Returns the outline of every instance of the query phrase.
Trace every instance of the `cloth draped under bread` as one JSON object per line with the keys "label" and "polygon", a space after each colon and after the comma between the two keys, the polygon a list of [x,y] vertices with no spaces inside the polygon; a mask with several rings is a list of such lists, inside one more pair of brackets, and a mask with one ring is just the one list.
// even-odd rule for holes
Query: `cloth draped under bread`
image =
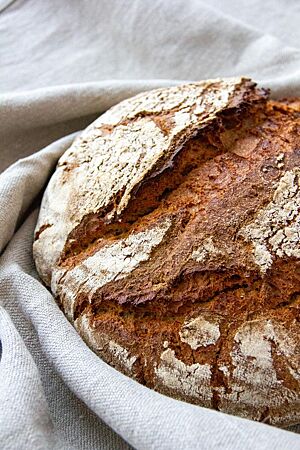
{"label": "cloth draped under bread", "polygon": [[140,385],[109,367],[87,347],[64,316],[51,295],[38,278],[32,258],[32,239],[41,195],[60,155],[69,147],[77,132],[108,108],[123,99],[144,90],[177,83],[171,80],[197,80],[223,76],[246,75],[254,78],[266,87],[271,87],[275,97],[300,95],[300,32],[296,23],[300,13],[299,1],[290,0],[286,6],[280,0],[250,1],[244,6],[235,0],[203,2],[198,0],[152,1],[133,0],[47,1],[1,1],[0,6],[0,122],[1,170],[6,169],[0,177],[0,244],[2,253],[0,268],[0,449],[123,449],[133,447],[139,449],[300,449],[300,438],[298,434],[198,407],[165,397]]}

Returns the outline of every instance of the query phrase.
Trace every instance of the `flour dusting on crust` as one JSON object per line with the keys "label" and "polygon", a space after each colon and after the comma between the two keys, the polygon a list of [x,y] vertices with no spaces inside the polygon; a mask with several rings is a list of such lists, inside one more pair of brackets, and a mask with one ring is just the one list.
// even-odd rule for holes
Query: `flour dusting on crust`
{"label": "flour dusting on crust", "polygon": [[156,376],[159,382],[167,388],[184,394],[188,397],[202,398],[204,402],[209,403],[212,398],[212,389],[210,385],[211,377],[211,368],[209,364],[201,364],[197,363],[190,365],[185,364],[181,360],[177,359],[174,350],[169,348],[161,353],[161,362],[155,370]]}
{"label": "flour dusting on crust", "polygon": [[73,317],[75,302],[78,293],[86,293],[89,298],[100,288],[113,280],[119,280],[125,277],[137,267],[142,262],[148,260],[151,252],[162,240],[171,225],[171,220],[167,218],[164,222],[156,226],[145,231],[131,234],[128,238],[119,240],[111,245],[103,247],[93,255],[84,260],[71,270],[59,269],[52,278],[52,283],[51,288],[55,295],[59,296],[69,317]]}
{"label": "flour dusting on crust", "polygon": [[300,421],[300,376],[298,311],[300,290],[298,273],[300,256],[299,240],[300,218],[299,164],[300,160],[297,110],[292,110],[283,102],[268,101],[266,89],[257,89],[251,80],[239,79],[212,80],[143,93],[110,109],[86,129],[61,158],[44,197],[35,236],[34,253],[37,268],[44,282],[49,285],[64,311],[88,345],[107,363],[140,382],[166,395],[240,416],[284,426]]}
{"label": "flour dusting on crust", "polygon": [[134,365],[137,360],[137,356],[131,354],[128,350],[116,342],[109,336],[104,333],[98,333],[92,326],[88,316],[84,314],[76,320],[74,324],[76,328],[88,344],[96,351],[101,355],[109,354],[111,362],[116,366],[120,365],[124,371],[131,373]]}
{"label": "flour dusting on crust", "polygon": [[[244,86],[250,81],[242,78],[230,78],[222,80],[212,80],[156,90],[140,94],[113,107],[88,127],[59,160],[58,166],[45,192],[36,229],[39,238],[34,242],[34,252],[37,269],[46,283],[50,285],[53,270],[72,230],[81,223],[85,216],[103,211],[111,218],[119,215],[126,207],[135,188],[154,171],[161,170],[164,165],[168,165],[174,156],[181,148],[185,140],[189,139],[199,130],[214,120],[220,112],[228,107],[229,102],[236,97],[237,104],[242,101],[241,89],[250,89]],[[162,129],[154,120],[159,113],[168,125]],[[45,229],[45,224],[51,225]]]}
{"label": "flour dusting on crust", "polygon": [[198,262],[204,262],[208,259],[210,259],[216,257],[220,255],[224,252],[224,249],[220,249],[216,247],[211,236],[210,238],[205,239],[201,245],[197,249],[193,250],[191,257],[193,259],[197,261]]}
{"label": "flour dusting on crust", "polygon": [[208,321],[203,317],[199,316],[184,323],[180,331],[180,335],[181,341],[186,343],[194,350],[202,346],[206,346],[211,345],[216,343],[220,336],[219,324],[212,321]]}
{"label": "flour dusting on crust", "polygon": [[286,172],[280,180],[277,188],[274,194],[272,202],[259,212],[254,222],[241,229],[239,234],[253,244],[254,258],[262,273],[264,273],[271,267],[273,260],[273,253],[280,257],[284,256],[300,258],[300,249],[299,245],[300,237],[300,196],[299,181],[300,169],[296,168]]}
{"label": "flour dusting on crust", "polygon": [[[239,414],[248,417],[250,412],[252,419],[259,420],[262,414],[264,405],[279,410],[290,402],[300,402],[299,396],[285,385],[283,381],[278,376],[274,364],[273,352],[288,357],[287,364],[292,370],[290,372],[296,381],[299,377],[293,371],[293,366],[297,366],[297,342],[288,333],[287,329],[276,321],[268,320],[255,320],[242,325],[234,337],[234,345],[231,353],[233,368],[233,372],[223,371],[227,379],[231,389],[230,393],[223,393],[219,409],[229,411],[234,405]],[[298,419],[300,419],[300,410]],[[295,416],[290,418],[294,420]]]}

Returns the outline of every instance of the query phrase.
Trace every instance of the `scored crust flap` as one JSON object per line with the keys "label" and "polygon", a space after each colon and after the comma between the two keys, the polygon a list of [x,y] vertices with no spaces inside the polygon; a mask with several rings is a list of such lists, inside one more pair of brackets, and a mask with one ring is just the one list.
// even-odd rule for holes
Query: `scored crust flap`
{"label": "scored crust flap", "polygon": [[[60,259],[78,246],[78,240],[87,245],[96,232],[103,233],[103,224],[113,223],[118,224],[129,205],[131,196],[136,194],[143,182],[171,167],[174,158],[188,140],[213,124],[219,116],[233,109],[243,110],[256,103],[265,101],[267,95],[265,90],[257,89],[251,80],[244,78],[230,78],[222,80],[212,80],[174,87],[160,89],[140,94],[110,109],[86,129],[60,159],[56,170],[45,192],[36,229],[36,241],[34,246],[35,258],[38,271],[46,283],[50,284],[52,270]],[[45,251],[46,246],[51,247],[51,252]]]}

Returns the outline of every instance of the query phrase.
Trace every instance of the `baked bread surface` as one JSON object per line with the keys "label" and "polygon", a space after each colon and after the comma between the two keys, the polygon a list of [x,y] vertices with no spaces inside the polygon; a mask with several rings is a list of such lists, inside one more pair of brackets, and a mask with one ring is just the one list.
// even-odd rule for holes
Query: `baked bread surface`
{"label": "baked bread surface", "polygon": [[115,106],[101,116],[79,136],[61,158],[45,192],[35,233],[34,256],[40,277],[51,289],[65,313],[89,346],[109,364],[147,386],[167,395],[228,413],[281,426],[300,423],[300,350],[299,321],[300,287],[300,194],[299,185],[300,139],[299,100],[270,101],[266,90],[260,89],[249,79],[233,78],[206,81],[142,93]]}

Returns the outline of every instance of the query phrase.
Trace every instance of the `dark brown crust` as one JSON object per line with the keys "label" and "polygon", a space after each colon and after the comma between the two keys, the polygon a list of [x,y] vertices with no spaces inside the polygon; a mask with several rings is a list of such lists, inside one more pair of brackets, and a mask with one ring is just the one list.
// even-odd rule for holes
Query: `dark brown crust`
{"label": "dark brown crust", "polygon": [[[80,254],[84,248],[89,247],[92,242],[106,235],[121,238],[132,230],[137,218],[147,215],[147,208],[141,207],[143,202],[147,202],[146,195],[138,203],[136,207],[138,213],[135,218],[131,216],[132,205],[136,198],[140,199],[140,191],[147,185],[160,182],[161,178],[172,174],[176,166],[178,157],[184,160],[186,158],[181,156],[191,140],[197,140],[197,136],[204,137],[208,145],[213,146],[214,135],[219,133],[226,123],[229,127],[239,123],[246,114],[265,103],[268,96],[269,90],[256,88],[256,84],[250,80],[244,79],[242,84],[235,89],[234,95],[228,104],[225,110],[218,113],[216,119],[208,124],[204,123],[200,126],[196,124],[187,128],[177,135],[168,152],[163,155],[143,180],[136,185],[128,205],[121,213],[117,214],[116,210],[124,192],[119,193],[107,207],[99,210],[97,214],[86,215],[79,225],[75,227],[69,235],[60,258],[60,264],[68,266],[72,266],[72,255]],[[130,120],[135,121],[138,117],[146,117],[154,121],[164,132],[170,132],[174,118],[178,108],[174,108],[163,114],[150,114],[145,112]],[[213,83],[205,89],[218,89],[218,83]],[[112,132],[113,127],[104,126],[108,133]],[[127,125],[129,120],[123,120],[118,125]],[[160,189],[159,194],[164,198],[164,190]],[[155,208],[159,205],[161,198],[159,198]],[[151,195],[151,186],[147,193]],[[217,151],[216,144],[212,150]]]}
{"label": "dark brown crust", "polygon": [[[259,275],[259,269],[253,262],[250,246],[241,239],[237,240],[236,235],[241,226],[252,221],[257,211],[271,200],[273,193],[272,182],[276,182],[285,171],[299,165],[300,155],[297,143],[289,145],[289,136],[294,132],[287,127],[291,119],[281,113],[286,111],[285,107],[279,112],[280,103],[270,102],[266,108],[256,108],[254,118],[252,109],[244,118],[244,124],[241,130],[242,116],[234,114],[236,128],[232,131],[228,129],[221,134],[224,143],[229,141],[232,134],[242,140],[251,139],[243,149],[245,154],[236,154],[238,144],[232,151],[228,151],[222,142],[217,140],[215,132],[220,135],[220,128],[215,128],[200,137],[189,142],[176,161],[177,167],[144,184],[145,192],[139,191],[139,196],[133,198],[121,221],[102,229],[100,244],[91,244],[83,253],[81,248],[82,240],[78,235],[76,241],[79,245],[73,254],[79,252],[79,256],[72,256],[62,262],[63,267],[72,267],[82,259],[93,254],[107,244],[127,236],[131,230],[139,231],[148,226],[151,221],[156,222],[158,217],[174,216],[175,226],[153,256],[151,266],[147,263],[143,264],[124,280],[112,282],[103,287],[94,297],[94,304],[111,302],[140,304],[155,299],[161,304],[163,297],[169,304],[170,309],[176,301],[176,290],[181,279],[187,280],[194,274],[209,274],[210,281],[217,277],[214,289],[212,282],[206,286],[203,292],[197,289],[195,294],[198,299],[223,289],[223,279],[228,277],[228,273],[239,276],[243,273],[254,278]],[[199,241],[208,236],[214,236],[222,248],[227,241],[228,254],[218,257],[203,268],[190,260],[183,266],[179,264],[179,273],[175,272],[173,263],[171,274],[166,263],[166,252],[176,244],[176,255],[190,253],[190,247],[196,243],[195,236],[200,237]],[[149,277],[153,285],[160,280],[148,276],[150,269],[154,276],[164,279],[164,287],[155,293],[149,282]],[[276,157],[280,152],[285,153],[284,167],[278,168]],[[237,255],[237,249],[231,250],[233,239],[242,247]],[[178,242],[177,238],[180,233],[186,236]],[[216,141],[212,144],[212,135]]]}
{"label": "dark brown crust", "polygon": [[[141,382],[166,394],[195,403],[200,401],[155,383],[154,369],[159,365],[163,342],[168,341],[176,353],[176,357],[185,364],[209,364],[214,368],[211,385],[215,387],[212,400],[208,401],[203,398],[200,404],[251,418],[251,407],[237,404],[235,408],[225,404],[219,391],[220,386],[230,393],[230,383],[218,368],[222,364],[233,369],[230,355],[234,336],[242,324],[252,320],[276,320],[289,330],[293,321],[299,321],[300,303],[300,262],[294,259],[279,259],[264,277],[253,263],[250,246],[243,241],[239,242],[236,235],[241,226],[251,221],[258,211],[272,199],[273,191],[272,182],[276,182],[284,172],[300,164],[299,138],[295,130],[297,118],[291,110],[278,102],[269,102],[266,107],[256,109],[255,117],[244,116],[244,125],[233,129],[234,136],[245,135],[251,139],[244,147],[224,149],[222,142],[216,142],[215,157],[208,152],[209,157],[197,162],[199,168],[198,189],[206,185],[205,196],[197,201],[197,215],[191,219],[183,203],[182,182],[177,186],[179,207],[176,212],[177,224],[167,239],[154,253],[151,261],[141,265],[125,279],[107,284],[94,296],[91,307],[79,296],[77,314],[87,313],[97,333],[105,333],[133,354],[140,356],[134,366],[134,376]],[[217,319],[220,327],[221,339],[215,344],[194,351],[179,339],[179,330],[188,319],[199,315]],[[214,243],[228,249],[228,253],[208,262],[204,265],[189,261],[177,271],[173,256],[185,255],[185,242],[189,247],[198,235],[215,237]],[[273,359],[275,370],[286,388],[299,394],[299,384],[290,374],[274,343]],[[176,188],[147,217],[148,223],[157,213],[166,214],[163,208],[174,207]],[[266,406],[259,416],[259,420],[272,423],[290,424],[274,414],[274,408]],[[196,140],[195,144],[203,151],[210,139],[208,133]],[[284,167],[278,168],[277,156],[281,152],[285,154]],[[289,415],[292,407],[282,407],[280,416]],[[227,139],[231,145],[231,131],[222,135],[223,143]],[[110,353],[101,352],[101,356],[113,364]],[[158,290],[152,288],[163,279],[163,287]],[[192,170],[186,177],[192,181]],[[294,335],[299,344],[299,334]],[[139,211],[138,205],[131,208]],[[231,248],[234,240],[237,247]],[[181,233],[182,237],[178,244],[178,237]],[[150,360],[151,364],[144,363]]]}
{"label": "dark brown crust", "polygon": [[[135,190],[127,207],[119,216],[109,214],[113,205],[97,214],[87,215],[71,233],[60,259],[60,268],[69,270],[77,266],[88,257],[132,234],[142,232],[167,219],[173,222],[161,243],[152,250],[151,256],[122,279],[110,281],[92,294],[83,290],[77,293],[73,318],[77,328],[89,345],[107,362],[146,385],[168,395],[219,410],[282,426],[289,425],[299,420],[300,402],[299,379],[293,374],[299,372],[300,261],[297,257],[273,255],[273,265],[263,273],[253,256],[253,246],[241,233],[273,199],[275,190],[285,173],[300,167],[300,99],[266,102],[265,93],[252,90],[250,82],[241,93],[243,101],[236,95],[233,103],[208,127],[191,131],[182,140],[171,158],[168,154]],[[211,376],[208,388],[212,394],[187,392],[185,388],[163,382],[157,374],[167,350],[179,367],[192,367],[195,373],[200,367],[210,367]],[[253,327],[253,339],[263,343],[265,354],[271,354],[272,365],[264,371],[271,379],[274,371],[277,378],[273,385],[256,385],[254,372],[265,365],[253,356],[242,354],[239,336],[250,336],[247,326]],[[218,328],[220,335],[215,341],[195,348],[181,337],[183,326],[198,317]],[[136,359],[127,366],[114,352],[109,344],[114,341]],[[241,363],[249,366],[249,378],[238,386],[238,358],[247,358]],[[202,247],[202,257],[206,251],[203,243],[209,243],[213,241],[213,251],[206,257],[192,258],[191,254]],[[157,116],[155,120],[162,130],[168,127],[169,115]],[[251,392],[260,399],[258,404],[249,402],[243,392]],[[288,337],[296,344],[288,358]],[[170,370],[166,365],[164,370],[172,377]],[[193,379],[194,373],[188,372],[189,377]],[[59,299],[64,306],[63,294]]]}

